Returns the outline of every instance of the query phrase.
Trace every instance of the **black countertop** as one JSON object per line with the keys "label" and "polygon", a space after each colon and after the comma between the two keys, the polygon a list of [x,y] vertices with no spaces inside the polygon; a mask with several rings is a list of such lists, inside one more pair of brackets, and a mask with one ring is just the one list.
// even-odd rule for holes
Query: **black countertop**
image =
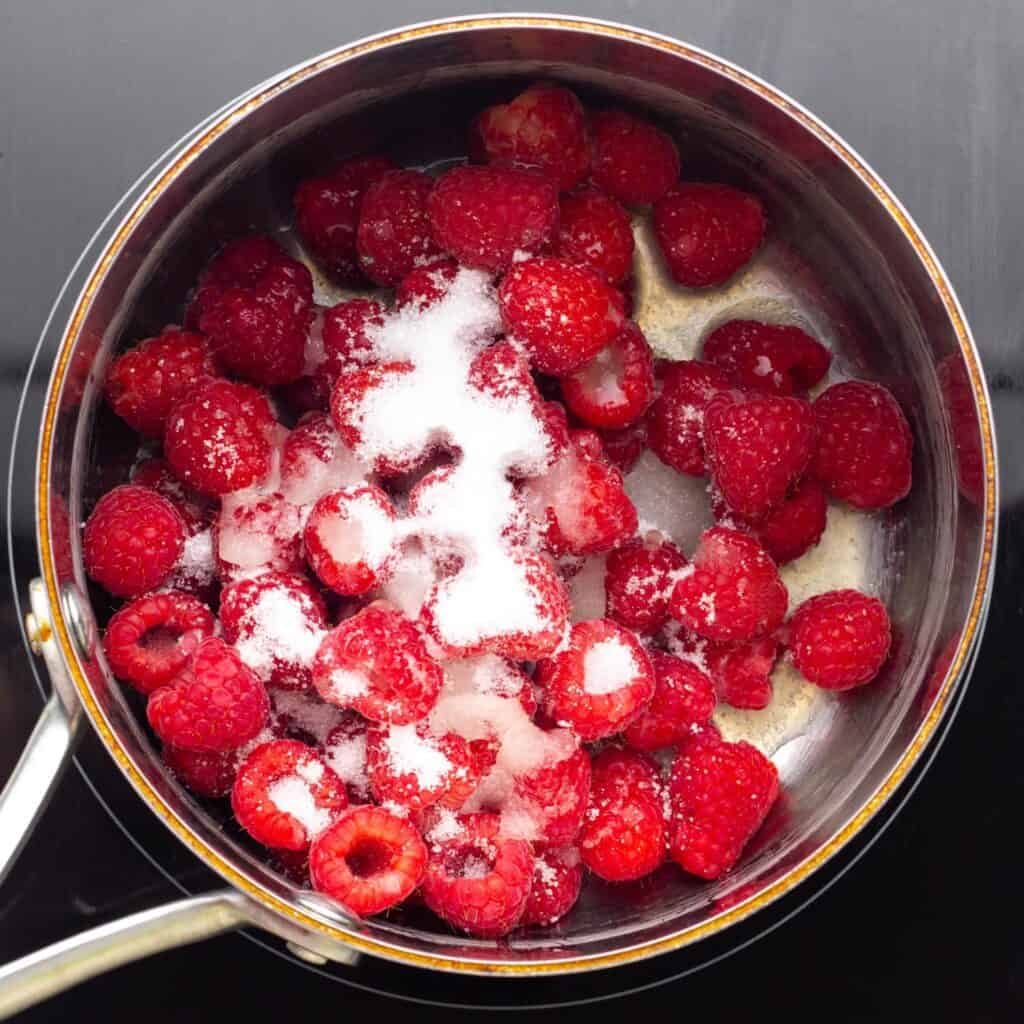
{"label": "black countertop", "polygon": [[[614,1012],[671,1010],[695,1019],[746,1020],[766,1014],[839,1020],[1019,1021],[1024,1015],[1024,940],[1015,912],[1024,907],[1019,852],[1011,838],[1024,785],[1024,692],[1017,673],[1024,606],[1018,592],[1024,549],[1024,465],[1014,444],[1024,433],[1024,209],[1019,197],[1024,157],[1024,6],[1017,0],[912,0],[715,0],[593,0],[559,6],[560,11],[631,22],[699,44],[756,72],[801,101],[847,139],[896,191],[928,237],[958,290],[982,352],[998,419],[1003,495],[996,589],[985,641],[963,707],[932,768],[896,821],[849,872],[793,920],[721,964],[613,1005]],[[28,360],[52,300],[81,248],[123,191],[167,145],[216,107],[268,75],[331,45],[407,22],[469,12],[515,10],[516,6],[387,0],[360,6],[309,0],[178,0],[173,4],[8,0],[0,6],[0,437],[8,437]],[[102,810],[78,772],[71,772],[0,899],[0,962],[77,930],[176,895],[176,890],[128,838],[151,828],[91,737],[82,754],[126,831]],[[301,970],[238,936],[227,936],[124,968],[22,1015],[27,1024],[68,1018],[136,1021],[324,1019],[324,1013],[394,1012],[397,1005]],[[9,598],[1,602],[0,778],[6,777],[39,707]],[[200,889],[208,879],[188,854],[161,836],[159,863],[181,882]],[[444,1000],[446,980],[425,975],[419,996]],[[450,1019],[466,1011],[412,1009],[421,1020]],[[571,994],[586,997],[590,983],[584,978],[564,982]],[[595,1010],[561,1011],[578,1020]]]}

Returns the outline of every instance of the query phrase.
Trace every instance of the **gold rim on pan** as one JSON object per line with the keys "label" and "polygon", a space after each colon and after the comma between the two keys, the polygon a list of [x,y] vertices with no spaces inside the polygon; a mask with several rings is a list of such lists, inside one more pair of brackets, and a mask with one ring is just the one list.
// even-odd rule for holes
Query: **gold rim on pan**
{"label": "gold rim on pan", "polygon": [[[464,973],[518,975],[557,974],[617,966],[679,948],[722,931],[784,895],[835,855],[868,824],[912,769],[943,716],[954,681],[960,677],[983,619],[990,575],[996,524],[995,450],[987,392],[967,326],[951,288],[932,251],[905,210],[858,155],[804,108],[756,77],[704,51],[663,36],[612,23],[564,17],[526,16],[458,18],[410,27],[354,43],[284,73],[224,112],[151,183],[107,245],[88,278],[62,338],[44,409],[37,480],[37,527],[43,575],[56,638],[80,699],[104,743],[138,793],[185,844],[235,886],[280,915],[355,949],[410,965]],[[95,292],[132,229],[183,168],[222,133],[277,94],[328,67],[411,39],[475,28],[553,28],[579,30],[657,48],[709,68],[759,94],[781,108],[839,156],[872,191],[900,227],[926,269],[955,331],[980,415],[985,472],[984,530],[978,577],[967,621],[942,687],[913,740],[888,776],[854,817],[818,851],[752,897],[708,921],[688,927],[672,936],[613,953],[549,962],[491,963],[422,954],[387,946],[330,925],[257,886],[205,844],[180,821],[127,756],[95,700],[78,663],[58,593],[49,535],[50,449],[61,387],[81,324]]]}

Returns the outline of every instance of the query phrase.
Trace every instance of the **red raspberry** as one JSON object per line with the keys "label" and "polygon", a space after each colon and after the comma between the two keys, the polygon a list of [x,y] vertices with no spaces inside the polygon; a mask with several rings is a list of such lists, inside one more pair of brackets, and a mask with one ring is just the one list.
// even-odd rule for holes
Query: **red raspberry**
{"label": "red raspberry", "polygon": [[323,343],[325,356],[318,372],[332,383],[341,373],[367,363],[375,361],[373,345],[368,334],[369,329],[383,326],[385,309],[377,302],[363,297],[343,301],[330,308],[323,316]]}
{"label": "red raspberry", "polygon": [[607,431],[603,430],[599,431],[606,458],[624,474],[628,475],[647,446],[647,424],[643,419],[631,426],[619,430]]}
{"label": "red raspberry", "polygon": [[369,727],[367,720],[353,712],[343,712],[341,721],[329,731],[323,744],[324,756],[330,766],[345,783],[350,803],[371,803],[370,785],[367,770],[367,735]]}
{"label": "red raspberry", "polygon": [[82,542],[85,568],[89,576],[114,596],[128,598],[144,593],[163,584],[171,574],[182,553],[186,534],[186,525],[170,501],[149,488],[129,484],[116,487],[98,500],[84,525]]}
{"label": "red raspberry", "polygon": [[310,850],[310,871],[313,888],[337,901],[352,914],[367,916],[378,913],[405,900],[419,885],[426,867],[428,850],[409,820],[375,807],[355,807],[348,810],[332,825],[315,839]]}
{"label": "red raspberry", "polygon": [[237,653],[220,639],[212,637],[203,641],[195,651],[191,663],[172,684],[158,689],[150,695],[147,707],[147,717],[153,729],[164,742],[193,751],[220,752],[235,749],[255,737],[263,727],[269,712],[269,702],[266,691],[259,679],[241,660]]}
{"label": "red raspberry", "polygon": [[616,337],[624,326],[624,301],[620,292],[610,286],[594,271],[555,258],[546,257],[527,260],[516,264],[505,276],[499,289],[499,302],[506,331],[525,346],[536,369],[547,374],[564,375],[586,364]]}
{"label": "red raspberry", "polygon": [[713,481],[728,507],[740,517],[750,522],[758,522],[783,503],[790,488],[804,473],[814,453],[816,429],[812,408],[806,401],[796,398],[723,392],[710,401],[705,411],[704,443]]}
{"label": "red raspberry", "polygon": [[590,426],[608,429],[619,429],[638,421],[654,398],[654,377],[651,351],[640,329],[631,321],[626,321],[624,328],[593,360],[562,379],[562,391],[566,405],[581,420]]}
{"label": "red raspberry", "polygon": [[171,681],[187,664],[201,641],[213,634],[215,621],[209,609],[194,597],[177,590],[141,596],[121,607],[111,618],[104,635],[104,650],[112,670],[117,677],[129,683],[140,692],[146,694]]}
{"label": "red raspberry", "polygon": [[398,310],[412,304],[422,311],[443,298],[460,270],[458,264],[448,259],[442,259],[418,268],[407,275],[397,286],[395,298]]}
{"label": "red raspberry", "polygon": [[591,767],[589,755],[585,749],[576,749],[572,754],[558,761],[547,762],[515,779],[515,795],[524,803],[532,818],[539,822],[542,831],[537,840],[552,846],[561,846],[573,843],[581,827],[591,784]]}
{"label": "red raspberry", "polygon": [[699,288],[722,284],[748,263],[763,239],[766,226],[765,214],[760,200],[749,193],[722,184],[680,183],[654,205],[654,231],[672,277],[682,285]]}
{"label": "red raspberry", "polygon": [[117,358],[111,366],[105,385],[106,398],[114,412],[138,432],[152,438],[162,439],[167,416],[172,406],[197,380],[218,375],[217,366],[204,337],[169,326],[160,335],[146,339]]}
{"label": "red raspberry", "polygon": [[830,497],[846,502],[859,509],[872,510],[890,506],[906,496],[911,486],[911,456],[913,440],[910,428],[898,403],[889,391],[880,385],[864,381],[847,381],[828,388],[813,404],[818,430],[818,446],[813,465],[814,474],[823,484]]}
{"label": "red raspberry", "polygon": [[615,199],[593,188],[579,190],[561,198],[560,205],[560,226],[554,246],[554,254],[566,261],[586,266],[598,273],[610,284],[620,286],[632,275],[634,240],[629,214]]}
{"label": "red raspberry", "polygon": [[299,184],[293,199],[296,216],[296,226],[303,241],[323,264],[331,276],[343,283],[357,285],[364,280],[359,269],[356,248],[356,232],[361,201],[367,188],[387,172],[397,169],[397,165],[389,158],[377,154],[348,159],[326,175],[306,179]]}
{"label": "red raspberry", "polygon": [[824,377],[830,365],[832,354],[822,345],[797,326],[768,324],[750,320],[732,320],[720,326],[709,335],[703,344],[703,357],[707,362],[717,365],[730,374],[737,387],[784,396],[810,389]]}
{"label": "red raspberry", "polygon": [[318,500],[310,513],[305,526],[303,536],[307,557],[312,568],[323,583],[339,594],[360,595],[382,584],[388,575],[398,553],[398,537],[394,528],[396,513],[388,495],[378,487],[368,484],[330,492]]}
{"label": "red raspberry", "polygon": [[619,732],[642,711],[653,695],[655,688],[654,672],[646,652],[633,633],[606,619],[575,623],[571,628],[568,646],[538,664],[535,679],[544,691],[544,707],[550,716],[561,723],[568,724],[584,741],[592,741]]}
{"label": "red raspberry", "polygon": [[303,850],[343,812],[348,804],[344,784],[311,747],[297,741],[284,739],[263,744],[250,753],[239,769],[232,791],[232,808],[239,823],[254,839],[268,847],[292,850]]}
{"label": "red raspberry", "polygon": [[569,448],[544,477],[529,482],[527,491],[529,504],[543,516],[546,542],[552,553],[581,555],[610,550],[634,534],[637,528],[637,512],[624,489],[621,472],[601,457],[600,439],[590,431],[573,431]]}
{"label": "red raspberry", "polygon": [[327,615],[322,599],[305,577],[293,573],[270,571],[254,577],[243,578],[225,587],[221,594],[220,617],[225,639],[234,645],[241,658],[265,683],[288,689],[305,689],[311,684],[311,664],[327,627]]}
{"label": "red raspberry", "polygon": [[660,383],[660,392],[646,415],[647,444],[661,461],[679,472],[694,476],[703,476],[706,472],[703,438],[704,416],[707,405],[716,394],[729,387],[729,376],[717,366],[696,361],[659,363],[655,371]]}
{"label": "red raspberry", "polygon": [[440,843],[430,852],[422,886],[422,893],[427,906],[448,923],[474,936],[491,938],[505,935],[519,923],[528,899],[534,871],[534,859],[529,842],[512,839],[496,840],[459,838]]}
{"label": "red raspberry", "polygon": [[938,364],[937,371],[955,448],[958,486],[965,498],[974,504],[980,506],[984,496],[985,461],[972,387],[965,361],[957,351],[946,357]]}
{"label": "red raspberry", "polygon": [[643,539],[635,537],[608,555],[605,576],[606,616],[614,621],[641,634],[653,634],[664,624],[669,614],[669,598],[675,583],[675,574],[686,565],[686,558],[673,543],[654,532]]}
{"label": "red raspberry", "polygon": [[685,569],[670,598],[670,606],[673,616],[699,635],[715,641],[739,642],[770,633],[781,623],[786,611],[788,595],[774,564],[757,540],[743,533],[723,527],[714,527],[704,532],[692,560],[692,569]]}
{"label": "red raspberry", "polygon": [[550,926],[566,915],[576,903],[582,885],[583,867],[578,848],[570,846],[558,848],[546,848],[537,852],[529,897],[519,923],[523,927],[531,925]]}
{"label": "red raspberry", "polygon": [[357,249],[362,270],[374,282],[383,286],[394,286],[417,267],[433,261],[442,255],[433,238],[427,210],[427,200],[434,186],[433,179],[423,172],[411,170],[395,170],[382,175],[367,189],[362,199],[357,235]]}
{"label": "red raspberry", "polygon": [[648,752],[679,744],[691,735],[694,729],[710,721],[716,704],[715,689],[711,680],[694,662],[652,650],[649,654],[655,677],[655,689],[653,697],[640,716],[627,726],[622,736],[631,748]]}
{"label": "red raspberry", "polygon": [[827,524],[827,499],[821,486],[813,477],[808,477],[799,483],[791,495],[787,498],[756,527],[756,535],[778,566],[796,559],[818,544]]}
{"label": "red raspberry", "polygon": [[[332,392],[331,411],[338,434],[346,445],[358,453],[363,442],[362,429],[363,404],[371,393],[392,386],[401,376],[413,372],[414,367],[409,362],[393,362],[384,364],[374,364],[343,373],[338,379]],[[421,452],[403,453],[396,455],[374,455],[374,469],[383,475],[397,475],[412,470],[425,453]]]}
{"label": "red raspberry", "polygon": [[214,508],[209,500],[188,488],[176,477],[169,463],[160,458],[148,458],[139,463],[131,472],[131,481],[134,485],[150,488],[168,499],[174,506],[185,523],[188,535],[194,535],[209,526],[214,516]]}
{"label": "red raspberry", "polygon": [[424,723],[399,726],[370,724],[367,735],[367,769],[372,792],[378,802],[399,804],[415,811],[439,802],[449,806],[460,807],[494,764],[493,748],[488,758],[481,745],[474,747],[463,737],[451,732],[439,736],[431,733]]}
{"label": "red raspberry", "polygon": [[202,493],[217,496],[252,486],[265,478],[270,469],[271,451],[270,432],[276,420],[266,395],[249,385],[220,379],[211,379],[198,384],[172,409],[167,422],[164,444],[166,458],[180,479]]}
{"label": "red raspberry", "polygon": [[672,767],[669,788],[672,816],[670,835],[670,852],[673,859],[688,873],[707,879],[717,878],[736,864],[743,849],[760,827],[778,795],[778,772],[770,760],[747,742],[729,743],[707,738],[689,743],[678,755]]}
{"label": "red raspberry", "polygon": [[507,270],[518,253],[532,254],[541,251],[554,236],[558,223],[558,196],[554,184],[540,174],[519,168],[498,167],[456,166],[441,176],[427,202],[434,237],[438,244],[460,264],[496,273]]}
{"label": "red raspberry", "polygon": [[485,626],[477,625],[474,632],[468,634],[463,622],[466,608],[479,608],[481,601],[493,601],[494,579],[486,564],[481,568],[468,567],[454,576],[440,580],[429,593],[421,615],[424,628],[449,658],[468,657],[489,652],[514,660],[535,660],[551,652],[562,639],[568,619],[568,601],[563,584],[548,560],[530,551],[512,549],[502,571],[500,593],[504,587],[513,586],[529,598],[528,602],[515,598],[516,609],[527,603],[532,606],[529,625],[513,623],[499,613],[506,606],[494,604],[496,613]]}
{"label": "red raspberry", "polygon": [[270,387],[296,380],[303,373],[306,337],[313,319],[313,287],[310,272],[304,265],[288,257],[275,243],[265,240],[267,244],[257,258],[239,268],[229,246],[215,259],[202,278],[195,302],[199,310],[198,325],[209,337],[210,345],[217,357],[229,371],[261,385]]}
{"label": "red raspberry", "polygon": [[713,680],[719,697],[726,703],[734,707],[744,709],[763,709],[771,702],[773,690],[770,675],[778,655],[778,642],[772,637],[762,637],[747,642],[729,645],[709,643],[705,651],[708,670]]}
{"label": "red raspberry", "polygon": [[276,242],[266,236],[254,235],[232,241],[223,247],[207,265],[202,273],[185,315],[186,328],[198,329],[204,313],[220,296],[225,289],[238,285],[254,284],[267,269],[281,258],[283,252]]}
{"label": "red raspberry", "polygon": [[227,582],[257,571],[271,570],[299,574],[304,568],[300,528],[301,510],[285,500],[279,492],[270,495],[248,494],[227,498],[222,506],[216,527],[215,536],[218,573]]}
{"label": "red raspberry", "polygon": [[812,683],[829,690],[845,690],[865,684],[874,678],[888,656],[891,642],[891,627],[888,613],[880,600],[851,589],[833,591],[810,598],[798,607],[788,625],[789,635],[788,643],[796,668]]}
{"label": "red raspberry", "polygon": [[650,123],[620,110],[610,110],[594,114],[591,118],[594,146],[592,177],[595,184],[622,202],[631,205],[654,203],[663,197],[679,178],[680,160],[677,148],[671,137]]}
{"label": "red raspberry", "polygon": [[581,857],[588,868],[605,881],[620,882],[641,878],[656,870],[665,859],[668,833],[657,766],[645,754],[608,747],[594,759],[591,793],[579,841]]}
{"label": "red raspberry", "polygon": [[486,108],[475,121],[472,129],[471,152],[479,152],[486,162],[535,167],[556,181],[561,191],[570,189],[584,178],[590,166],[590,148],[584,111],[577,97],[569,89],[545,83],[532,85],[509,103]]}
{"label": "red raspberry", "polygon": [[414,722],[426,716],[437,699],[443,680],[443,669],[428,653],[419,628],[400,612],[378,601],[337,625],[322,642],[313,665],[313,681],[324,700],[342,707],[351,707],[371,720],[398,725]]}
{"label": "red raspberry", "polygon": [[162,750],[162,758],[166,766],[185,787],[200,796],[212,799],[219,799],[229,795],[233,786],[238,766],[238,751],[216,752],[192,751],[166,744]]}

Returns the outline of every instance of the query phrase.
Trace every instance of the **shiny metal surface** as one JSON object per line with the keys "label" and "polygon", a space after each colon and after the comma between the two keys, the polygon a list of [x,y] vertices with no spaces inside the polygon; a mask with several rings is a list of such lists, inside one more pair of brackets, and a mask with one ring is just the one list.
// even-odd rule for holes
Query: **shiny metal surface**
{"label": "shiny metal surface", "polygon": [[[706,153],[714,175],[750,185],[767,197],[778,252],[814,273],[794,279],[828,315],[845,365],[887,382],[907,408],[917,437],[916,486],[906,506],[883,523],[890,557],[878,586],[890,599],[900,638],[886,676],[868,692],[835,701],[793,755],[785,805],[777,808],[740,869],[711,887],[692,884],[670,868],[639,891],[594,891],[554,933],[527,934],[500,945],[450,936],[420,918],[354,923],[313,894],[297,892],[224,834],[208,813],[164,776],[152,745],[100,659],[81,659],[63,650],[94,724],[139,792],[187,844],[232,882],[319,939],[343,940],[370,952],[441,969],[532,973],[604,966],[669,949],[717,930],[785,891],[843,846],[892,792],[934,730],[980,634],[994,540],[995,472],[987,399],[969,339],[948,283],[904,213],[850,150],[793,104],[743,73],[669,40],[615,27],[540,18],[500,19],[410,31],[328,55],[260,90],[172,154],[139,191],[141,201],[110,236],[62,343],[40,452],[41,548],[49,588],[74,580],[84,589],[76,530],[84,503],[125,473],[130,450],[118,454],[117,429],[97,411],[97,386],[112,350],[181,315],[176,303],[216,244],[253,227],[275,231],[288,220],[287,199],[298,176],[345,152],[346,139],[390,149],[397,158],[420,162],[457,153],[462,141],[444,131],[519,81],[542,76],[568,81],[589,98],[633,103],[663,120],[690,148]],[[982,505],[958,497],[951,434],[935,371],[941,360],[964,359],[977,404],[986,475]],[[950,670],[929,683],[933,664],[947,650]],[[104,453],[100,474],[92,472],[98,445]]]}

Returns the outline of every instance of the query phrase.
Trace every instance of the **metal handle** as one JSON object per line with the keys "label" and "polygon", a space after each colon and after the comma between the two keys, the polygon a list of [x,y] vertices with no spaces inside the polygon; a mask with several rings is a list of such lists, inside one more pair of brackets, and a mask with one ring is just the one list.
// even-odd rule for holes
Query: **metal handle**
{"label": "metal handle", "polygon": [[196,942],[234,929],[248,921],[245,897],[229,889],[220,892],[174,902],[96,927],[27,955],[0,968],[0,1019],[5,1019],[22,1010],[90,978],[122,965],[168,949]]}

